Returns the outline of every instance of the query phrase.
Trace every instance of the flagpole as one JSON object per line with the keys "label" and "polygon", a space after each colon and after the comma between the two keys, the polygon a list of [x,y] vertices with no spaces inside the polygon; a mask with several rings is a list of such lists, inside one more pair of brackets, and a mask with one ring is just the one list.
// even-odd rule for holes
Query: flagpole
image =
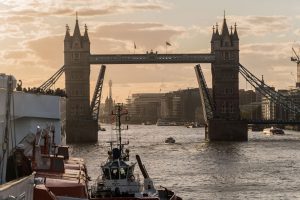
{"label": "flagpole", "polygon": [[167,55],[167,44],[165,44],[166,53]]}

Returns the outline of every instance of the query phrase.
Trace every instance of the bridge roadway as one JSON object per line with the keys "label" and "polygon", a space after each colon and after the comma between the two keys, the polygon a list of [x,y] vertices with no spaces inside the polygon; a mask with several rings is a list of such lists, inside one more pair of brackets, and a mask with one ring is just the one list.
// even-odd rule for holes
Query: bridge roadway
{"label": "bridge roadway", "polygon": [[247,120],[247,123],[250,124],[280,124],[285,125],[283,124],[288,125],[300,125],[300,121],[298,120]]}
{"label": "bridge roadway", "polygon": [[90,55],[90,56],[89,60],[90,64],[149,64],[158,63],[156,64],[162,63],[166,64],[179,63],[213,63],[215,60],[215,55],[213,54],[159,54],[152,52],[144,54],[110,54]]}

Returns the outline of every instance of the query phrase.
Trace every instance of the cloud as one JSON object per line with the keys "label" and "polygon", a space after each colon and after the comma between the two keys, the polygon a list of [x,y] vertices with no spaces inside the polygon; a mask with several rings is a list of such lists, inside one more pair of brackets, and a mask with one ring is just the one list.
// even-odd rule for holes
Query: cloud
{"label": "cloud", "polygon": [[47,36],[31,40],[25,41],[24,46],[32,52],[39,60],[43,65],[48,65],[48,67],[51,67],[58,68],[63,65],[63,35],[55,35],[51,36]]}
{"label": "cloud", "polygon": [[104,1],[99,6],[99,2],[95,2],[91,1],[83,4],[81,3],[75,4],[68,4],[71,2],[65,1],[61,1],[60,3],[46,2],[29,1],[28,3],[22,3],[18,4],[14,2],[8,3],[5,5],[12,7],[9,11],[5,9],[0,10],[0,15],[21,16],[34,17],[57,16],[74,16],[76,10],[80,16],[98,16],[114,14],[121,13],[125,13],[137,11],[146,11],[161,10],[168,9],[168,6],[160,2],[154,1],[148,1],[144,2],[136,1],[118,2]]}
{"label": "cloud", "polygon": [[28,55],[28,51],[26,50],[9,50],[11,51],[6,51],[3,56],[4,59],[14,59],[12,60],[22,59],[26,58]]}
{"label": "cloud", "polygon": [[296,35],[299,36],[300,36],[300,28],[296,29],[292,32]]}
{"label": "cloud", "polygon": [[274,43],[254,43],[242,45],[240,45],[240,48],[241,54],[246,55],[258,56],[263,57],[269,57],[282,59],[290,56],[291,55],[291,51],[292,43],[290,42],[278,42]]}
{"label": "cloud", "polygon": [[238,30],[239,35],[244,36],[264,36],[268,34],[271,34],[285,32],[289,31],[291,28],[291,18],[286,16],[280,16],[276,15],[272,16],[257,16],[253,15],[251,16],[227,16],[228,19],[227,24],[229,22],[228,21],[233,22],[237,22]]}
{"label": "cloud", "polygon": [[[240,62],[244,66],[257,77],[259,78],[264,74],[266,84],[277,87],[275,89],[282,89],[287,88],[292,85],[294,85],[294,77],[291,76],[291,73],[296,74],[296,64],[294,64],[290,61],[290,57],[292,54],[291,46],[292,48],[292,43],[288,42],[279,42],[277,43],[256,43],[244,45],[241,45]],[[244,82],[243,78],[240,82]]]}
{"label": "cloud", "polygon": [[144,53],[146,49],[147,50],[154,49],[158,50],[159,48],[164,50],[165,42],[171,40],[172,37],[178,36],[184,33],[184,29],[180,27],[168,26],[158,23],[117,23],[113,24],[109,24],[98,26],[94,31],[90,33],[91,38],[111,38],[117,40],[124,41],[128,41],[129,45],[130,46],[128,50],[133,49],[133,42],[135,42],[138,50],[142,50]]}

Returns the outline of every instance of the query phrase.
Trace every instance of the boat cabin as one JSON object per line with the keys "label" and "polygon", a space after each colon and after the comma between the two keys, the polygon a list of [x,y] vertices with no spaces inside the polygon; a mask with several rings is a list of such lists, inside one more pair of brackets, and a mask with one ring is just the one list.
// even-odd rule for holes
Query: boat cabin
{"label": "boat cabin", "polygon": [[131,165],[129,165],[125,162],[121,160],[118,159],[107,163],[103,166],[102,167],[103,175],[106,180],[109,180],[130,179],[131,176],[133,176],[135,164]]}

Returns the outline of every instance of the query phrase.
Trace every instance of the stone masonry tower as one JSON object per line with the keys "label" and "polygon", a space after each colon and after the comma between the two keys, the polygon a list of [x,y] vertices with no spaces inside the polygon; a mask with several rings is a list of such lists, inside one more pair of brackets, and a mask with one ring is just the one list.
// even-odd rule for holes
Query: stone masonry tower
{"label": "stone masonry tower", "polygon": [[245,134],[245,122],[240,120],[239,99],[239,39],[236,26],[230,28],[230,33],[227,24],[226,19],[224,14],[223,23],[221,33],[219,33],[218,26],[217,24],[213,31],[211,42],[211,53],[215,54],[215,61],[212,65],[211,72],[212,70],[212,79],[213,99],[215,106],[214,119],[209,122],[209,133],[208,135],[210,140],[247,140],[247,130]]}
{"label": "stone masonry tower", "polygon": [[71,37],[70,32],[68,25],[66,27],[66,32],[64,42],[65,83],[66,89],[67,98],[66,109],[66,123],[67,143],[88,142],[97,142],[97,122],[93,121],[91,116],[90,99],[90,66],[89,62],[90,50],[90,43],[88,33],[87,26],[85,26],[85,31],[83,36],[81,36],[77,15],[76,13],[76,22],[74,32]]}

